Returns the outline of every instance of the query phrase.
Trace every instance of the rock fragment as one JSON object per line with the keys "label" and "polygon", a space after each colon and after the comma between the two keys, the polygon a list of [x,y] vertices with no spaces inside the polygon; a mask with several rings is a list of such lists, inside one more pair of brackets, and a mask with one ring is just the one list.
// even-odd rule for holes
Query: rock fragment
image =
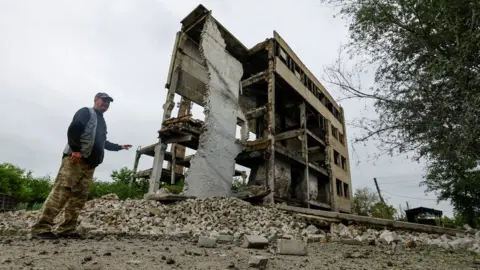
{"label": "rock fragment", "polygon": [[306,256],[307,254],[307,243],[306,243],[302,241],[294,240],[282,239],[278,239],[277,242],[278,253],[284,255],[289,255]]}
{"label": "rock fragment", "polygon": [[267,264],[269,259],[263,256],[251,256],[248,262],[249,267],[252,267],[258,269],[262,269],[260,270],[266,269]]}
{"label": "rock fragment", "polygon": [[257,235],[245,235],[244,238],[244,243],[243,241],[242,247],[247,248],[252,248],[261,249],[267,246],[268,246],[268,239],[265,238],[265,237]]}
{"label": "rock fragment", "polygon": [[217,239],[212,237],[200,236],[197,243],[199,247],[213,248],[216,245]]}

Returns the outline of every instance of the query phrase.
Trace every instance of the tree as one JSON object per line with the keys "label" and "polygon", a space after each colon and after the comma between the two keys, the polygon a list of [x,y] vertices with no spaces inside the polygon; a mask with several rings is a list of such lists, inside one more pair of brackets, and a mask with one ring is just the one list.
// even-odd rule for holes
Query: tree
{"label": "tree", "polygon": [[25,186],[25,170],[19,167],[9,163],[0,163],[0,193],[2,193],[15,197],[19,199],[24,199],[26,196],[27,190]]}
{"label": "tree", "polygon": [[51,190],[52,186],[52,182],[50,176],[38,177],[33,177],[31,172],[26,175],[24,184],[26,189],[25,197],[24,198],[24,202],[27,203],[27,209],[31,209],[36,204],[42,204],[47,198]]}
{"label": "tree", "polygon": [[[362,142],[377,138],[382,153],[394,154],[412,152],[415,160],[426,159],[430,172],[425,183],[427,190],[437,192],[439,200],[450,199],[456,209],[471,217],[475,214],[479,205],[476,197],[470,194],[480,194],[480,185],[466,185],[471,177],[467,173],[480,159],[480,124],[480,75],[480,0],[461,0],[457,1],[443,0],[322,0],[341,7],[340,14],[349,20],[350,43],[346,47],[350,57],[362,56],[365,60],[354,67],[353,71],[346,71],[341,60],[327,69],[327,80],[343,89],[348,98],[358,98],[371,99],[378,115],[377,119],[359,119],[353,124],[365,131],[355,141]],[[363,89],[352,79],[360,71],[365,71],[369,67],[374,67],[374,85],[368,89]]]}
{"label": "tree", "polygon": [[379,198],[377,194],[372,190],[366,187],[358,189],[357,190],[356,188],[353,200],[352,209],[353,213],[363,216],[372,216],[372,208],[375,203],[379,201]]}
{"label": "tree", "polygon": [[146,179],[134,179],[133,172],[133,170],[127,168],[127,167],[123,167],[118,171],[116,170],[112,171],[111,178],[116,182],[120,182],[124,184],[128,184],[128,186],[132,180],[132,187],[139,188],[144,192],[142,193],[147,193],[148,191],[149,181]]}
{"label": "tree", "polygon": [[371,208],[371,216],[373,217],[387,219],[393,220],[397,213],[397,210],[391,205],[385,205],[381,202],[376,202]]}
{"label": "tree", "polygon": [[372,190],[366,187],[360,189],[356,189],[353,200],[352,208],[352,212],[358,215],[365,216],[388,219],[393,219],[397,212],[393,206],[389,205],[384,205],[380,200],[378,195]]}
{"label": "tree", "polygon": [[429,170],[426,179],[421,183],[427,187],[427,191],[435,191],[439,200],[451,200],[453,206],[456,211],[458,216],[461,216],[463,221],[473,227],[480,225],[476,217],[480,217],[480,172],[468,170],[473,166],[471,160],[458,160],[453,164],[448,160],[438,160],[434,161],[429,164]]}
{"label": "tree", "polygon": [[240,177],[234,177],[232,183],[232,190],[235,191],[240,191],[244,189],[247,185],[247,183],[244,183]]}

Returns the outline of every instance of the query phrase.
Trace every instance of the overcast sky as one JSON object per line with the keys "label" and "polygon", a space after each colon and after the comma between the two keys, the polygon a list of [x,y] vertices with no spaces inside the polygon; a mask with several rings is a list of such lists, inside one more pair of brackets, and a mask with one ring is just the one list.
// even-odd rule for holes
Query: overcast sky
{"label": "overcast sky", "polygon": [[[95,177],[109,181],[111,171],[125,166],[132,167],[136,148],[156,142],[157,131],[161,124],[162,107],[166,93],[165,85],[175,34],[180,28],[180,21],[200,3],[213,11],[213,16],[249,48],[273,35],[273,29],[279,33],[314,74],[321,79],[324,67],[336,59],[339,46],[348,40],[347,26],[341,18],[332,18],[336,11],[322,5],[316,0],[295,1],[291,0],[234,1],[218,0],[203,1],[181,0],[119,0],[103,1],[99,0],[79,1],[49,0],[35,1],[1,0],[0,5],[0,130],[0,162],[9,162],[34,171],[35,175],[56,175],[66,141],[66,130],[73,115],[80,107],[92,105],[94,95],[100,91],[108,93],[116,99],[106,114],[109,141],[135,145],[130,151],[107,152],[104,163],[97,168]],[[386,198],[395,206],[409,202],[410,207],[423,206],[441,209],[448,215],[452,214],[452,208],[445,201],[437,205],[433,194],[425,195],[423,187],[417,187],[423,176],[422,166],[403,157],[397,158],[383,157],[374,162],[368,158],[377,152],[374,144],[363,146],[357,145],[354,152],[350,143],[351,174],[354,188],[367,186],[374,188],[373,177],[377,177]],[[375,115],[364,101],[352,100],[342,102],[347,120],[351,121],[363,113]],[[140,169],[150,168],[153,160],[145,157],[141,162]],[[351,141],[359,131],[347,126],[348,137]],[[333,97],[341,96],[337,89],[328,88]]]}

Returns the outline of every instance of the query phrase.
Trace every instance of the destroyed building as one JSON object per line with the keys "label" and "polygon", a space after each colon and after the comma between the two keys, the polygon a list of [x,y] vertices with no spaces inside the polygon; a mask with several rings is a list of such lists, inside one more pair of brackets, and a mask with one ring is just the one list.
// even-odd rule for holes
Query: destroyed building
{"label": "destroyed building", "polygon": [[[181,21],[182,26],[176,37],[166,86],[168,90],[159,137],[159,142],[138,150],[134,165],[135,177],[150,178],[149,194],[155,194],[161,182],[174,183],[185,177],[185,194],[197,197],[214,196],[229,196],[233,177],[243,173],[235,169],[235,164],[250,168],[248,186],[263,187],[266,202],[285,202],[305,207],[344,212],[350,212],[352,193],[346,130],[343,110],[277,32],[273,31],[273,38],[269,38],[248,49],[212,16],[212,12],[200,5]],[[142,155],[154,156],[153,169],[137,172],[138,162]],[[205,121],[195,120],[190,111],[193,102],[205,108]],[[175,93],[181,97],[178,116],[172,117]],[[241,139],[234,139],[237,125],[242,128]],[[185,148],[196,150],[195,155],[185,157]],[[167,168],[163,168],[164,160],[169,162]],[[183,168],[189,168],[185,176]],[[167,145],[171,145],[171,150],[167,151]]]}

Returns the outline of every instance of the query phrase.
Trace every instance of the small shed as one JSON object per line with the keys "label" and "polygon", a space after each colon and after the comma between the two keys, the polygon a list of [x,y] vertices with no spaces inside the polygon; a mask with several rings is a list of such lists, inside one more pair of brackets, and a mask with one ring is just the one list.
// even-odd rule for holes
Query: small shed
{"label": "small shed", "polygon": [[407,219],[408,222],[424,224],[431,225],[436,225],[435,220],[436,217],[438,217],[442,225],[443,223],[442,219],[443,213],[442,211],[430,208],[422,207],[418,207],[416,208],[410,209],[405,211]]}

